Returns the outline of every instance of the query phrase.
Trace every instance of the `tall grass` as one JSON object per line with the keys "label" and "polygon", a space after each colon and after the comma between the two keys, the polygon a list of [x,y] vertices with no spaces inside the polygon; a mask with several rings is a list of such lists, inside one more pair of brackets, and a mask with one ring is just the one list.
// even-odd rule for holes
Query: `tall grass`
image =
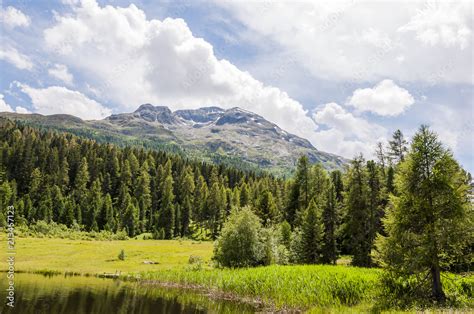
{"label": "tall grass", "polygon": [[172,270],[156,272],[144,272],[139,274],[141,279],[152,280],[162,283],[172,282],[186,285],[190,284],[226,293],[231,293],[243,297],[256,298],[266,303],[273,304],[278,308],[286,307],[297,308],[316,306],[355,305],[363,301],[370,301],[375,295],[375,288],[380,270],[349,267],[318,265],[302,265],[300,266],[275,266],[239,269],[219,269],[195,271]]}

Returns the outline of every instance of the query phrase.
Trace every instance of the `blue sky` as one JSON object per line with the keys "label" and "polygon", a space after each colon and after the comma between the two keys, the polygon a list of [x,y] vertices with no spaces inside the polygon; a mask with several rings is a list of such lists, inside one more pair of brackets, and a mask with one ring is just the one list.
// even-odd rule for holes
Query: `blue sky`
{"label": "blue sky", "polygon": [[469,171],[474,171],[473,114],[473,29],[472,4],[468,1],[362,1],[352,0],[331,2],[235,1],[124,1],[97,1],[91,0],[23,1],[4,1],[1,11],[2,39],[0,54],[0,111],[74,114],[85,119],[98,119],[117,112],[132,111],[143,102],[166,105],[173,109],[190,108],[215,105],[227,108],[237,106],[256,112],[290,132],[308,138],[318,149],[342,155],[349,158],[360,152],[371,158],[376,141],[386,141],[398,127],[409,138],[421,124],[429,124]]}

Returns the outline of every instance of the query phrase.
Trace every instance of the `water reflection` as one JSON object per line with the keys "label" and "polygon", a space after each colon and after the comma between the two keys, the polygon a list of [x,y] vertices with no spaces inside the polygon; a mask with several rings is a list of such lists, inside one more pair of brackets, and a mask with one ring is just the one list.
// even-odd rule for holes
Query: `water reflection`
{"label": "water reflection", "polygon": [[11,309],[6,304],[6,290],[7,286],[5,273],[1,273],[2,279],[0,283],[0,294],[1,300],[0,313],[46,313],[50,314],[65,313],[91,314],[96,313],[111,313],[115,314],[130,313],[198,314],[203,313],[255,313],[254,308],[249,305],[235,302],[210,299],[206,296],[191,292],[187,290],[165,289],[152,286],[114,280],[91,277],[81,277],[47,276],[31,274],[15,274],[15,309]]}

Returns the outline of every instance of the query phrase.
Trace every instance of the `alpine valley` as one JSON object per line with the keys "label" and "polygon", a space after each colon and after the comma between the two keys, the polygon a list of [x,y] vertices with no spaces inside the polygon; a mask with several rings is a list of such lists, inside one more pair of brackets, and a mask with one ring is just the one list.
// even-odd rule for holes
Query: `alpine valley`
{"label": "alpine valley", "polygon": [[217,107],[207,107],[196,109],[171,111],[168,107],[145,104],[132,113],[114,114],[102,120],[83,120],[75,116],[60,114],[53,115],[2,113],[0,115],[22,123],[50,130],[63,131],[86,137],[102,142],[114,143],[120,146],[141,146],[147,148],[164,150],[199,160],[225,164],[253,170],[265,170],[277,175],[287,175],[293,170],[300,155],[307,155],[311,163],[320,162],[327,170],[340,169],[347,162],[345,158],[318,150],[307,140],[285,131],[275,124],[254,113],[235,107],[227,110]]}

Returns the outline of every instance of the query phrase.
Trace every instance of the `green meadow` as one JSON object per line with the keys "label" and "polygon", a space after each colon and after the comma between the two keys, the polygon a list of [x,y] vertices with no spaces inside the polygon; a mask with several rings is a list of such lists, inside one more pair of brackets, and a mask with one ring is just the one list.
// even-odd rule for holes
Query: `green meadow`
{"label": "green meadow", "polygon": [[[76,240],[52,238],[20,238],[16,237],[16,257],[15,266],[17,271],[32,272],[43,270],[62,272],[71,272],[81,274],[96,274],[121,272],[126,273],[145,271],[154,271],[173,268],[180,268],[187,265],[190,255],[200,256],[204,262],[210,261],[213,246],[212,242],[204,242],[169,240],[140,240],[104,241]],[[6,260],[6,250],[0,250],[0,260]],[[118,255],[123,248],[125,255],[125,260],[119,260]],[[0,270],[6,270],[6,263],[0,263]],[[157,263],[155,264],[145,264],[144,261]],[[4,235],[0,242],[5,243]]]}
{"label": "green meadow", "polygon": [[[302,265],[286,266],[278,265],[262,267],[237,269],[213,269],[211,259],[214,243],[207,241],[151,240],[133,239],[121,241],[98,241],[27,237],[29,238],[16,238],[16,272],[62,273],[72,273],[86,275],[121,272],[121,278],[159,287],[187,288],[204,292],[217,298],[237,299],[274,309],[303,309],[315,313],[340,312],[366,312],[373,309],[377,297],[379,269],[360,268],[343,265],[334,266],[324,265]],[[465,287],[470,287],[471,295],[474,284],[474,279],[450,275],[452,280],[446,281],[446,291],[451,294],[466,294]],[[189,264],[190,256],[199,257],[199,264]],[[123,248],[126,260],[119,260],[118,255]],[[3,249],[0,253],[0,260],[7,259]],[[157,264],[145,264],[144,261],[153,261]],[[1,263],[2,271],[5,271],[5,263]],[[2,244],[6,237],[1,236]]]}

